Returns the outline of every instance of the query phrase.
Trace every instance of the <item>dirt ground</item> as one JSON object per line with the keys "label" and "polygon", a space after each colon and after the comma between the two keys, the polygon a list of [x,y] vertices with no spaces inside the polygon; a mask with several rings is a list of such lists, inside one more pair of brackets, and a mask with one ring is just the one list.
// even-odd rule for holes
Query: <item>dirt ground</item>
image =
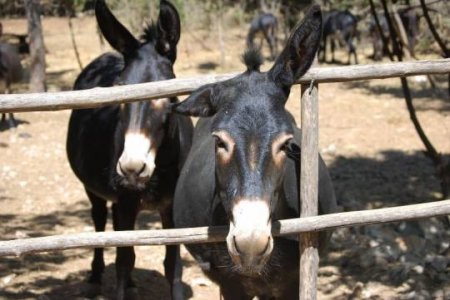
{"label": "dirt ground", "polygon": [[[339,203],[345,211],[410,204],[440,199],[440,188],[431,163],[422,153],[423,147],[409,119],[402,95],[398,79],[320,85],[320,148],[332,175]],[[321,259],[319,283],[319,299],[450,299],[450,232],[441,219],[434,218],[427,220],[338,230],[333,233],[329,254]],[[15,115],[21,124],[16,130],[0,129],[0,240],[90,231],[93,231],[89,203],[80,183],[69,168],[65,153],[66,130],[70,111],[23,113]],[[0,258],[0,299],[82,299],[85,281],[90,268],[91,250],[72,250],[70,251]],[[245,30],[236,29],[225,34],[226,48],[224,66],[219,66],[220,56],[217,36],[206,31],[183,32],[175,70],[179,78],[201,73],[237,71],[243,70],[239,57],[244,47]],[[44,31],[47,53],[47,68],[49,91],[69,90],[79,72],[71,44],[66,19],[45,18]],[[444,78],[437,77],[440,89],[432,90],[427,83],[410,82],[413,88],[414,101],[420,120],[432,142],[440,152],[450,153],[450,103],[445,92]],[[168,285],[163,276],[164,247],[137,247],[135,276],[142,299],[168,299]],[[192,299],[219,299],[219,291],[216,285],[206,278],[190,255],[183,249],[185,293]],[[74,19],[76,38],[84,66],[102,52],[92,16]],[[113,299],[115,282],[114,249],[108,249],[102,299]],[[139,218],[137,229],[161,228],[157,215],[146,211]],[[2,20],[5,32],[25,33],[27,25],[23,20]],[[299,118],[299,88],[294,87],[287,107]],[[360,61],[369,62],[364,57],[370,54],[370,46],[359,51]],[[16,91],[24,90],[27,86],[17,86]]]}

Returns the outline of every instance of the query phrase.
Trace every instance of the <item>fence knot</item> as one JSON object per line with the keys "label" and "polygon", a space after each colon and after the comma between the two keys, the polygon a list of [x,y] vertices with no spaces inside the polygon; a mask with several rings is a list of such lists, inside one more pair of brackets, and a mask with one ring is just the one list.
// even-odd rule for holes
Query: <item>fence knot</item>
{"label": "fence knot", "polygon": [[315,79],[312,79],[310,83],[309,90],[309,95],[311,95],[313,86],[315,81]]}

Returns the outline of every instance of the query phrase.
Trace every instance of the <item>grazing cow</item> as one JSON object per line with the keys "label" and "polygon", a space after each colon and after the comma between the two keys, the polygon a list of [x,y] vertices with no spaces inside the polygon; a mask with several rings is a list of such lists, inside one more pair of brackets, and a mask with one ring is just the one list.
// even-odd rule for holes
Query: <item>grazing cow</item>
{"label": "grazing cow", "polygon": [[[264,74],[258,70],[263,59],[252,49],[244,55],[247,71],[229,80],[201,87],[183,102],[174,105],[173,110],[178,113],[202,117],[195,127],[192,147],[177,184],[174,202],[174,221],[176,227],[188,227],[222,225],[230,225],[226,242],[186,245],[187,249],[201,265],[205,273],[218,284],[225,300],[252,299],[256,296],[260,299],[298,299],[299,271],[299,244],[295,238],[274,238],[271,233],[271,222],[282,219],[298,217],[300,213],[298,188],[301,132],[296,126],[294,118],[284,109],[291,87],[311,66],[320,43],[322,24],[320,7],[316,5],[309,10],[303,22],[295,28],[282,52],[271,69]],[[319,201],[320,213],[330,213],[336,210],[336,203],[331,180],[324,162],[320,159],[319,176]],[[320,247],[323,251],[329,235],[321,232]]]}
{"label": "grazing cow", "polygon": [[263,39],[265,39],[270,49],[271,56],[270,59],[274,60],[277,54],[277,36],[278,22],[276,17],[271,13],[265,13],[255,17],[251,23],[249,31],[247,37],[247,48],[255,48],[254,40],[257,34],[262,34],[263,36],[261,40],[259,48],[261,49],[263,44]]}
{"label": "grazing cow", "polygon": [[326,63],[326,56],[327,40],[331,41],[330,42],[332,58],[332,62],[335,62],[334,54],[336,42],[338,42],[341,46],[345,45],[347,47],[348,57],[348,65],[351,61],[351,56],[353,53],[355,64],[358,64],[358,61],[356,52],[356,48],[353,42],[354,38],[356,38],[358,34],[357,27],[358,19],[350,12],[346,10],[344,11],[332,10],[324,14],[324,24],[322,40],[323,40],[320,50],[322,53],[322,61]]}
{"label": "grazing cow", "polygon": [[[157,100],[107,106],[102,108],[73,110],[68,127],[67,152],[71,168],[83,184],[92,206],[92,216],[96,231],[104,231],[107,218],[107,201],[112,201],[113,230],[133,230],[138,212],[142,209],[155,209],[159,211],[164,228],[173,228],[172,201],[178,176],[190,147],[193,128],[190,118],[170,113],[170,105],[177,102],[178,98],[165,98]],[[163,80],[175,78],[173,65],[176,59],[176,49],[180,34],[180,20],[176,8],[168,1],[162,0],[157,24],[146,28],[142,42],[137,40],[112,14],[103,0],[97,0],[95,10],[99,26],[106,39],[121,55],[107,53],[94,60],[82,72],[77,79],[74,88],[78,90],[101,86],[124,85]],[[117,299],[132,298],[137,295],[131,275],[135,260],[134,247],[119,247],[116,256]],[[171,285],[172,299],[183,299],[181,280],[182,269],[178,246],[167,246],[164,264],[166,277]],[[92,297],[100,293],[101,278],[105,267],[102,247],[94,251],[88,296]]]}
{"label": "grazing cow", "polygon": [[[17,48],[12,45],[6,43],[0,42],[0,81],[3,81],[5,84],[5,93],[9,95],[12,91],[11,88],[11,84],[19,82],[23,79],[24,73],[23,68],[21,64],[19,53]],[[4,123],[8,119],[8,124],[9,128],[13,128],[17,126],[17,123],[14,117],[13,113],[9,113],[9,118],[7,118],[7,114],[3,112],[0,123]],[[0,36],[3,34],[2,25],[0,22]]]}

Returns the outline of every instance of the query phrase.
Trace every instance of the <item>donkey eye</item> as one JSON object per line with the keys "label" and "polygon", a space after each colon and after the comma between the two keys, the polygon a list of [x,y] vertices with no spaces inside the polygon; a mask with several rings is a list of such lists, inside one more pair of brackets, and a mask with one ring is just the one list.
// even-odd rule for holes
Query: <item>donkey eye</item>
{"label": "donkey eye", "polygon": [[286,140],[285,142],[281,144],[279,148],[279,152],[288,152],[290,149],[290,140]]}
{"label": "donkey eye", "polygon": [[215,145],[216,149],[221,149],[227,151],[228,151],[228,149],[227,145],[220,137],[216,136],[214,136],[215,138]]}

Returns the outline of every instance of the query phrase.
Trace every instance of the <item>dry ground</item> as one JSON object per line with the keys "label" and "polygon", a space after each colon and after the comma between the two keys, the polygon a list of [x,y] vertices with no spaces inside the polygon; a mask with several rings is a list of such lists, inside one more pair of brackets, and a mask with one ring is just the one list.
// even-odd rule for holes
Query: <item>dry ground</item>
{"label": "dry ground", "polygon": [[[379,81],[320,85],[320,147],[332,174],[340,204],[346,211],[415,203],[440,199],[439,184],[434,176],[434,168],[421,152],[423,148],[409,120],[402,96],[398,79]],[[319,299],[450,299],[450,260],[448,253],[450,232],[437,218],[424,221],[338,230],[333,236],[329,255],[321,260],[319,286]],[[91,224],[88,201],[80,183],[71,172],[65,156],[66,126],[70,111],[16,114],[21,123],[17,130],[0,130],[0,240],[94,230]],[[0,299],[81,299],[85,280],[90,267],[91,250],[75,250],[27,256],[0,258]],[[217,36],[206,31],[184,32],[180,43],[176,74],[180,77],[201,73],[244,70],[238,58],[243,48],[245,30],[237,29],[225,34],[226,50],[225,65],[220,68]],[[50,91],[69,89],[79,71],[70,42],[67,20],[49,18],[44,20],[44,31],[47,50],[48,82]],[[429,136],[439,151],[450,153],[450,103],[443,89],[431,90],[427,84],[414,86],[414,100],[421,120]],[[142,299],[168,299],[168,286],[163,276],[163,247],[138,247],[135,275]],[[187,294],[194,299],[220,299],[217,286],[204,277],[199,268],[187,252],[183,249],[184,273]],[[76,37],[84,66],[101,52],[93,18],[85,17],[74,20]],[[106,253],[107,266],[103,291],[105,300],[114,297],[114,249],[108,249]],[[145,213],[139,217],[138,229],[161,228],[156,214]],[[24,33],[26,26],[24,20],[4,20],[4,32]],[[298,118],[299,114],[299,88],[295,87],[287,106]],[[359,53],[361,61],[371,51],[365,50]]]}

